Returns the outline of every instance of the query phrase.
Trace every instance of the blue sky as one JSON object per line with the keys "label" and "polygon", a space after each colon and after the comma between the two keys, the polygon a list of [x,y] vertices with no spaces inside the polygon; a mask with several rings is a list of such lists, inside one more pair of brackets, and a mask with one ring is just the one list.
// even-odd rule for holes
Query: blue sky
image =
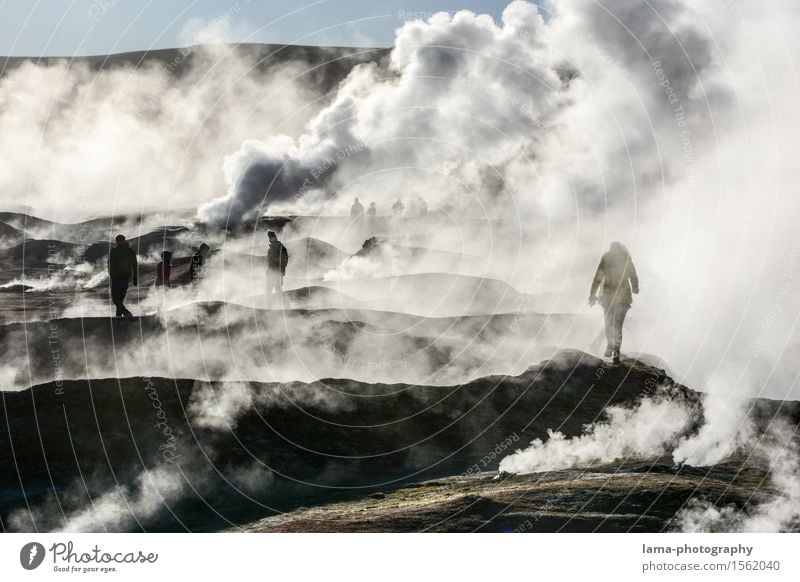
{"label": "blue sky", "polygon": [[0,56],[75,55],[100,54],[187,45],[197,40],[221,40],[233,42],[259,42],[359,46],[391,46],[395,31],[406,18],[437,11],[465,9],[492,14],[497,20],[508,0],[221,0],[0,0]]}

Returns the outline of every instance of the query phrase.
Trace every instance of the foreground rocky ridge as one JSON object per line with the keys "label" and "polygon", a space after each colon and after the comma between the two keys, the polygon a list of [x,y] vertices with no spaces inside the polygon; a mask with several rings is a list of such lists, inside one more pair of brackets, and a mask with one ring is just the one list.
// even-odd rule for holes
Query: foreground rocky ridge
{"label": "foreground rocky ridge", "polygon": [[490,471],[424,482],[385,492],[376,492],[362,499],[340,501],[317,507],[300,509],[278,516],[263,519],[233,530],[249,532],[373,532],[483,532],[506,533],[544,532],[646,532],[669,531],[676,527],[675,515],[699,493],[722,506],[733,505],[740,508],[768,499],[774,491],[765,484],[767,477],[766,468],[738,459],[707,469],[672,466],[667,458],[648,461],[628,461],[624,463],[527,475],[500,476]]}
{"label": "foreground rocky ridge", "polygon": [[[524,444],[535,438],[547,438],[547,429],[557,429],[568,435],[579,434],[583,426],[600,418],[606,405],[632,402],[647,392],[654,379],[677,397],[697,400],[698,394],[674,384],[657,369],[636,366],[611,368],[599,376],[595,371],[606,364],[582,352],[566,351],[516,377],[496,376],[450,387],[368,384],[345,380],[277,384],[205,382],[154,378],[129,378],[88,381],[68,380],[40,385],[25,391],[2,394],[5,414],[0,419],[0,463],[14,469],[0,475],[4,527],[9,528],[9,517],[22,528],[50,529],[64,526],[64,516],[91,505],[93,499],[123,487],[125,495],[135,497],[148,490],[149,475],[157,470],[175,495],[167,500],[156,499],[161,508],[139,516],[135,506],[122,508],[109,529],[216,529],[303,504],[325,502],[331,493],[345,491],[357,496],[382,488],[464,473],[507,439]],[[503,455],[495,455],[483,469],[495,469]],[[26,506],[51,506],[58,511],[28,511]]]}
{"label": "foreground rocky ridge", "polygon": [[[190,379],[138,378],[52,382],[22,392],[2,393],[5,414],[0,417],[0,463],[12,469],[0,474],[3,530],[211,531],[245,525],[303,507],[316,507],[314,515],[301,512],[245,528],[315,531],[319,529],[394,531],[484,529],[490,531],[520,528],[525,520],[490,518],[520,494],[519,517],[526,518],[546,501],[553,486],[564,492],[552,519],[538,519],[536,528],[661,530],[688,496],[723,491],[722,501],[756,499],[766,490],[757,467],[716,471],[714,479],[671,469],[661,461],[638,459],[639,469],[610,467],[490,481],[483,472],[496,471],[502,457],[555,429],[568,437],[579,435],[586,425],[602,419],[609,405],[631,406],[654,393],[693,409],[700,424],[701,394],[673,382],[662,370],[631,360],[617,367],[579,351],[565,350],[518,376],[493,376],[454,386],[361,383],[344,379],[303,383],[203,382]],[[772,420],[777,414],[797,423],[797,404],[754,400],[754,416]],[[596,496],[591,484],[602,485],[602,495]],[[583,513],[564,521],[572,510]],[[318,514],[331,525],[319,526]],[[375,520],[366,518],[374,507]]]}

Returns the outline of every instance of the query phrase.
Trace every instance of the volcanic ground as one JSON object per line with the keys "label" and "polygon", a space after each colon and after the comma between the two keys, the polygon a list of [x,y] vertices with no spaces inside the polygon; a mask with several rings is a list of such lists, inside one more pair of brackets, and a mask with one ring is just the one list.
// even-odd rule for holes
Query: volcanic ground
{"label": "volcanic ground", "polygon": [[[669,454],[680,438],[694,434],[703,424],[703,394],[674,381],[658,357],[629,353],[618,366],[595,356],[600,321],[585,315],[547,312],[547,298],[518,291],[473,252],[435,246],[435,220],[388,219],[353,232],[344,217],[274,217],[261,220],[248,231],[217,233],[189,218],[167,226],[150,217],[103,218],[72,226],[17,213],[3,213],[0,294],[3,414],[0,418],[0,523],[4,531],[494,531],[668,531],[682,527],[682,513],[700,501],[737,514],[755,513],[781,495],[770,477],[774,468],[759,455],[737,454],[710,467],[675,465]],[[667,403],[685,413],[687,422],[657,450],[627,445],[617,453],[585,455],[535,471],[500,472],[501,461],[533,443],[581,443],[614,425],[614,414],[639,408],[645,401]],[[112,317],[105,266],[114,233],[125,229],[139,258],[139,286],[129,288],[130,320]],[[265,228],[275,229],[291,254],[283,296],[265,294]],[[800,416],[798,403],[760,399],[750,402],[749,415],[758,431],[778,422],[796,429]],[[201,240],[213,248],[197,287],[188,282],[189,258]],[[153,287],[156,260],[163,249],[174,251],[172,288]],[[324,236],[335,231],[350,232],[346,237]]]}

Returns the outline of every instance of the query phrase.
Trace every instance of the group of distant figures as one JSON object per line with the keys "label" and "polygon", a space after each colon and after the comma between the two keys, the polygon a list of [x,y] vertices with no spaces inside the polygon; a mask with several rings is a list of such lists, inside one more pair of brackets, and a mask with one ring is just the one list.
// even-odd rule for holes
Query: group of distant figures
{"label": "group of distant figures", "polygon": [[[373,219],[377,217],[377,210],[376,203],[372,202],[366,211],[356,196],[351,207],[350,214],[351,218],[359,218],[366,215],[368,219]],[[413,202],[412,215],[418,217],[423,217],[427,215],[428,211],[427,204],[423,198],[419,197]],[[405,215],[406,207],[401,199],[399,199],[391,206],[392,214],[396,217],[401,217]]]}
{"label": "group of distant figures", "polygon": [[[628,251],[620,242],[614,242],[600,260],[590,288],[589,305],[593,306],[599,301],[604,310],[606,345],[605,357],[610,357],[614,363],[619,363],[622,340],[622,330],[625,318],[632,304],[632,294],[639,294],[639,282],[637,273]],[[125,307],[124,302],[129,284],[138,285],[137,255],[130,247],[124,235],[120,234],[116,238],[116,246],[110,251],[108,265],[111,299],[116,308],[116,317],[132,317],[132,313]],[[266,287],[268,299],[275,293],[282,298],[282,284],[289,258],[287,249],[277,238],[276,232],[269,230],[268,236]],[[204,242],[192,256],[189,271],[192,286],[196,289],[210,249]],[[172,251],[163,251],[156,269],[155,286],[167,288],[171,286],[171,267]],[[361,212],[356,208],[353,216],[363,216],[363,208],[356,198],[354,205],[361,207]],[[403,204],[399,199],[395,206]]]}
{"label": "group of distant figures", "polygon": [[[115,239],[115,247],[109,252],[108,267],[111,300],[116,309],[116,317],[129,318],[134,316],[124,304],[129,284],[138,285],[138,264],[136,254],[130,247],[125,235],[118,234]],[[286,247],[279,241],[275,232],[270,230],[268,234],[266,285],[268,299],[275,293],[281,299],[283,282],[289,257]],[[190,259],[189,279],[196,294],[210,249],[208,244],[202,243]],[[172,287],[172,251],[162,251],[161,260],[156,267],[155,286],[165,289]]]}

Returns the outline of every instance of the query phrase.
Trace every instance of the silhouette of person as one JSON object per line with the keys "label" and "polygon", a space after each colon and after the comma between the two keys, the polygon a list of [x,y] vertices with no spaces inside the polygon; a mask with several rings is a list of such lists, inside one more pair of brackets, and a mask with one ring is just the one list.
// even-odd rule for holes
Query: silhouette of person
{"label": "silhouette of person", "polygon": [[203,273],[203,269],[205,265],[206,256],[208,255],[210,248],[206,243],[202,243],[191,259],[189,273],[190,271],[190,277],[194,290],[196,291]]}
{"label": "silhouette of person", "polygon": [[372,202],[369,207],[367,211],[367,215],[370,219],[374,219],[377,215],[377,211],[375,202]]}
{"label": "silhouette of person", "polygon": [[268,233],[268,238],[269,246],[267,254],[267,296],[270,301],[273,290],[282,298],[282,283],[288,263],[289,256],[286,247],[278,240],[275,232],[270,230]]}
{"label": "silhouette of person", "polygon": [[161,256],[161,262],[159,262],[156,268],[156,275],[155,286],[171,287],[171,282],[170,278],[171,274],[171,265],[172,251],[162,251]]}
{"label": "silhouette of person", "polygon": [[604,310],[605,326],[605,331],[607,342],[606,357],[612,357],[614,364],[619,362],[622,339],[622,329],[626,315],[632,304],[632,293],[639,294],[639,281],[633,262],[627,249],[620,242],[612,242],[609,251],[602,255],[591,285],[589,304],[593,305],[598,301],[597,294],[598,289],[602,284],[602,293],[599,300]]}
{"label": "silhouette of person", "polygon": [[358,198],[355,198],[353,205],[351,206],[350,215],[353,219],[364,215],[364,209],[360,202]]}
{"label": "silhouette of person", "polygon": [[138,284],[137,261],[136,254],[130,247],[124,235],[118,234],[115,238],[116,245],[109,253],[108,265],[111,299],[116,308],[116,317],[132,317],[132,313],[123,305],[129,284],[132,280],[134,286]]}
{"label": "silhouette of person", "polygon": [[423,198],[419,197],[417,199],[417,213],[418,217],[425,217],[428,211],[427,204]]}
{"label": "silhouette of person", "polygon": [[405,208],[405,205],[403,204],[401,199],[398,199],[392,207],[393,214],[398,217],[402,216],[404,212]]}

